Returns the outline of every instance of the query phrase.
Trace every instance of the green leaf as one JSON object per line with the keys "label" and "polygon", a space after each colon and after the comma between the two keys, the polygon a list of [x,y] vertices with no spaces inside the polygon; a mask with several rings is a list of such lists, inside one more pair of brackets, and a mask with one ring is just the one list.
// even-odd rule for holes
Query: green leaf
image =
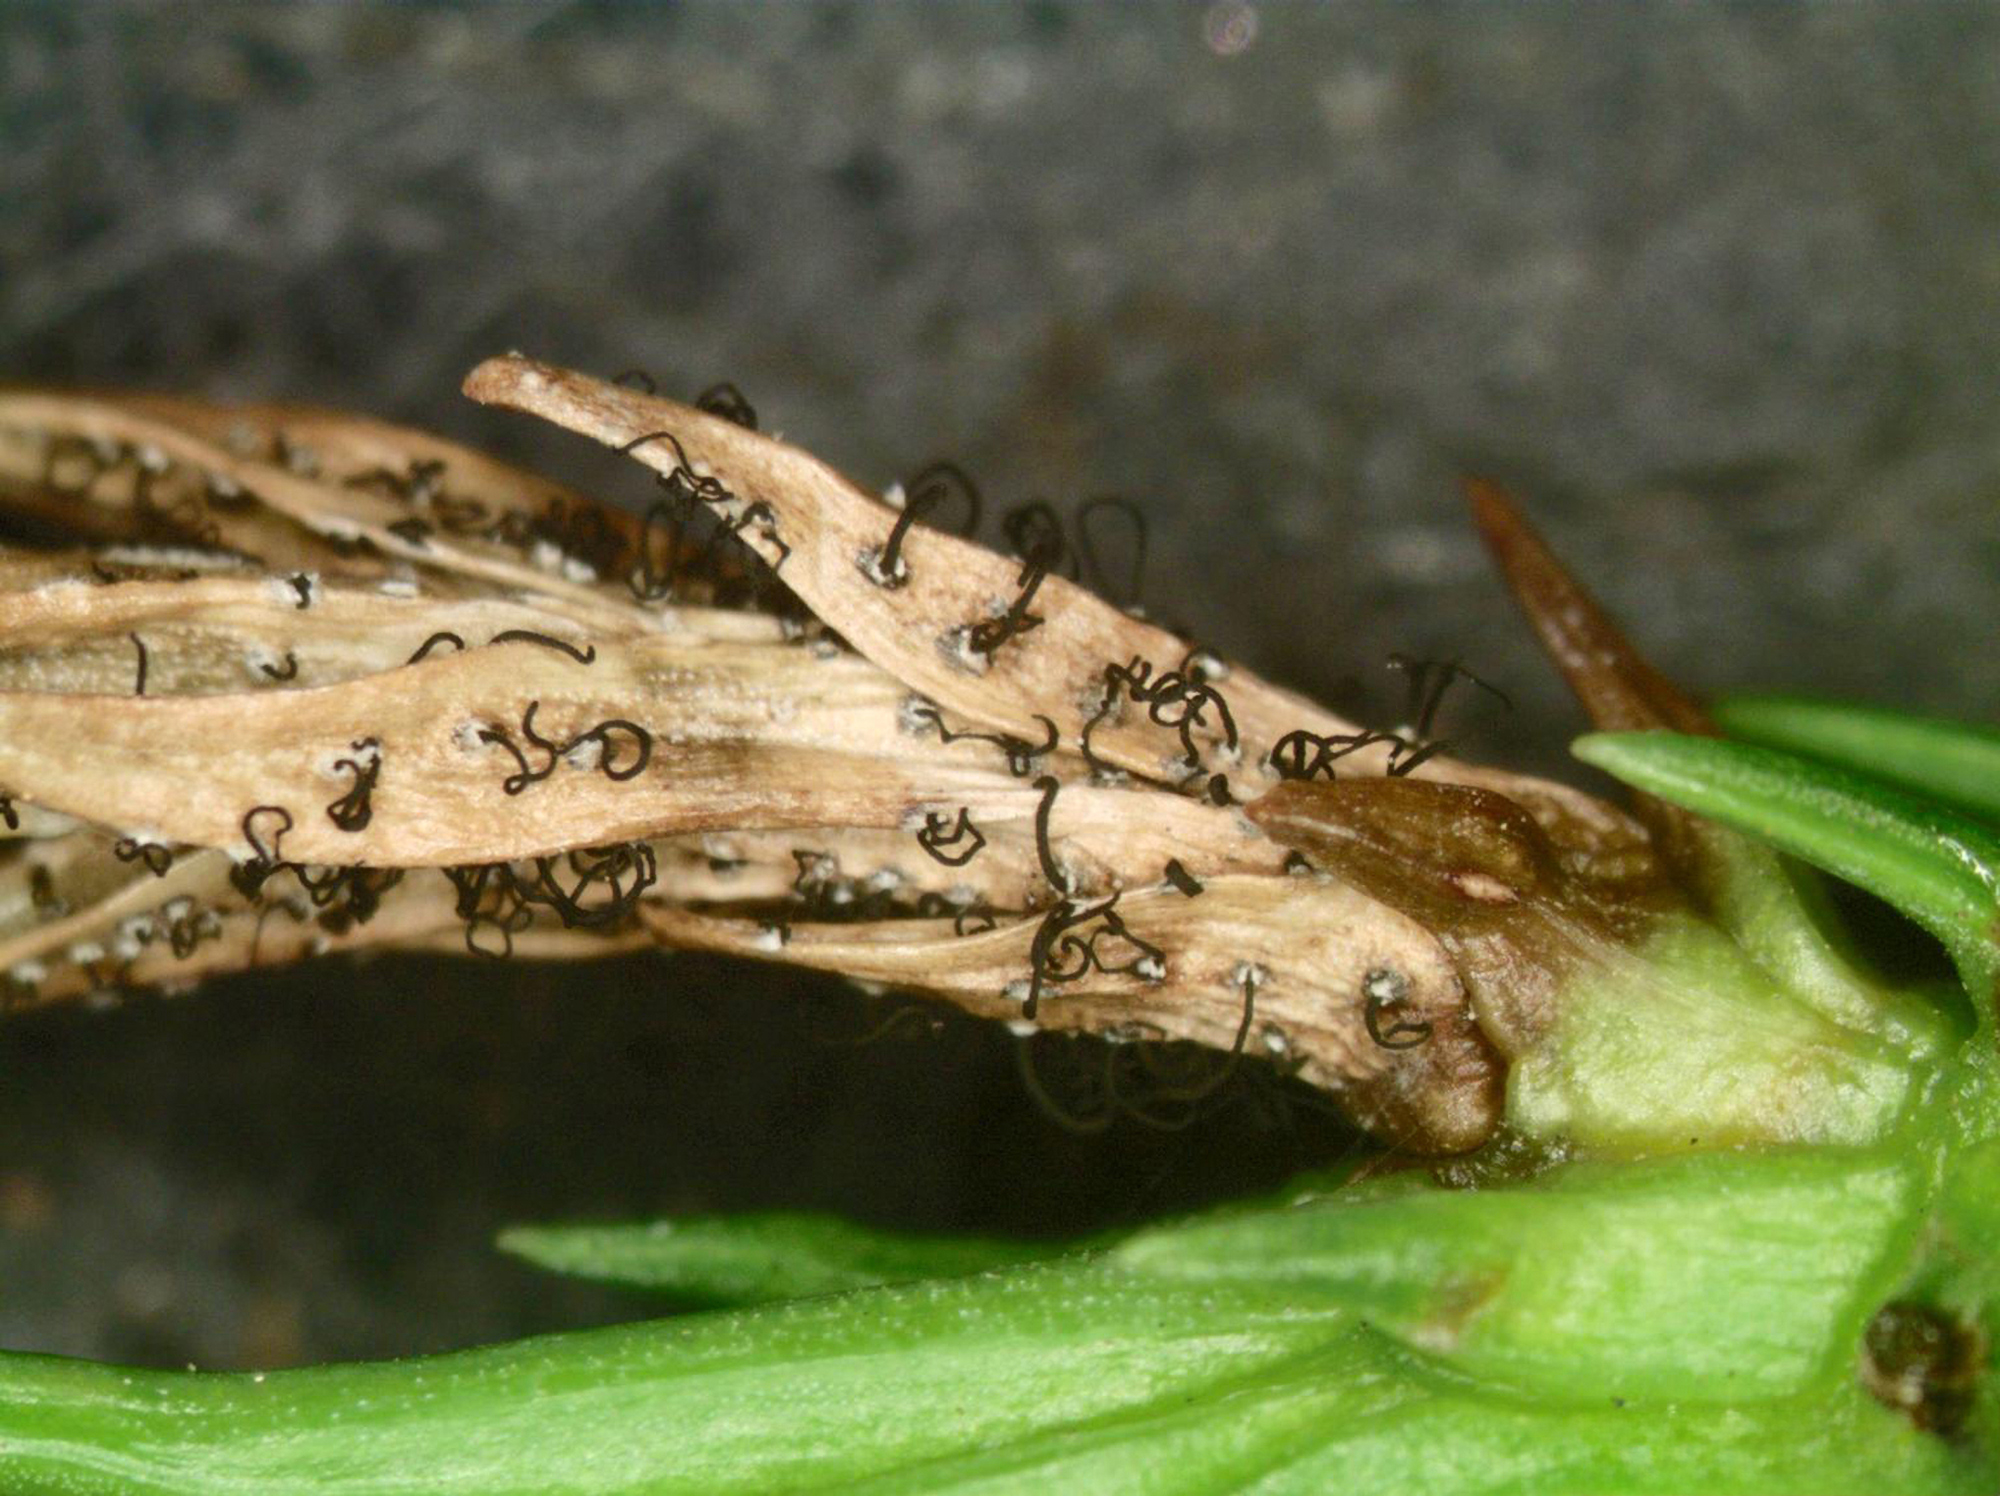
{"label": "green leaf", "polygon": [[632,1288],[665,1292],[684,1302],[714,1305],[748,1305],[922,1279],[959,1277],[1009,1264],[1046,1259],[1069,1249],[1059,1244],[905,1234],[877,1230],[830,1216],[775,1213],[734,1217],[667,1220],[641,1225],[514,1227],[500,1236],[499,1247],[547,1270]]}
{"label": "green leaf", "polygon": [[[1379,1332],[1334,1298],[1287,1281],[1177,1283],[1077,1261],[722,1314],[558,1336],[429,1359],[257,1375],[138,1372],[47,1357],[0,1355],[0,1488],[13,1496],[388,1496],[615,1496],[784,1491],[972,1493],[1071,1491],[1155,1496],[1432,1490],[1456,1493],[1650,1491],[1990,1491],[1991,1464],[1982,1451],[1921,1434],[1864,1395],[1844,1365],[1803,1394],[1716,1402],[1621,1395],[1604,1386],[1550,1400],[1475,1381]],[[1591,1315],[1587,1292],[1568,1318]]]}
{"label": "green leaf", "polygon": [[[1225,1431],[1208,1456],[1225,1467],[1248,1456],[1231,1431],[1245,1383],[1322,1348],[1346,1326],[1344,1311],[1257,1286],[1193,1290],[1116,1276],[1087,1261],[524,1341],[412,1362],[320,1368],[262,1376],[143,1373],[37,1356],[0,1356],[0,1489],[14,1496],[43,1492],[162,1496],[166,1493],[475,1493],[479,1496],[851,1489],[859,1480],[946,1459],[1205,1406]],[[1226,1467],[1207,1489],[1229,1489],[1235,1478]]]}
{"label": "green leaf", "polygon": [[1990,950],[2000,909],[2000,838],[1981,823],[1859,774],[1778,750],[1720,739],[1645,732],[1585,735],[1572,746],[1576,756],[1655,796],[1762,838],[1780,849],[1878,895],[1939,935],[1961,959]]}
{"label": "green leaf", "polygon": [[1781,696],[1728,700],[1713,708],[1714,719],[1730,736],[1843,765],[1984,818],[2000,821],[2000,729],[1914,715],[1878,707]]}
{"label": "green leaf", "polygon": [[1590,1404],[1608,1397],[1728,1401],[1798,1392],[1841,1372],[1915,1230],[1912,1167],[1879,1150],[1801,1149],[1569,1165],[1520,1186],[1453,1193],[1404,1185],[1368,1186],[1284,1214],[1163,1229],[1137,1236],[1112,1254],[1120,1265],[1175,1281],[1214,1284],[1271,1283],[1350,1306],[1408,1345],[1478,1380]]}

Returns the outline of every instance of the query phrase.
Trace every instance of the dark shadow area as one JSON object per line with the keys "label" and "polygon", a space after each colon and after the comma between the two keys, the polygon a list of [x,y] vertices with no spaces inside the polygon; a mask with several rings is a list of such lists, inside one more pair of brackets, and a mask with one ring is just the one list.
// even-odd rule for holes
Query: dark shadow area
{"label": "dark shadow area", "polygon": [[1310,1093],[1248,1074],[1211,1100],[1194,1126],[1165,1135],[1130,1121],[1082,1138],[1029,1099],[1006,1031],[929,1006],[862,997],[842,983],[697,956],[652,956],[573,966],[438,959],[329,960],[281,974],[229,978],[187,996],[15,1015],[0,1031],[0,1268],[8,1342],[148,1364],[239,1366],[402,1354],[659,1312],[658,1301],[547,1278],[495,1253],[493,1235],[520,1221],[617,1220],[769,1208],[825,1209],[890,1226],[1059,1239],[1262,1189],[1355,1147],[1353,1136]]}

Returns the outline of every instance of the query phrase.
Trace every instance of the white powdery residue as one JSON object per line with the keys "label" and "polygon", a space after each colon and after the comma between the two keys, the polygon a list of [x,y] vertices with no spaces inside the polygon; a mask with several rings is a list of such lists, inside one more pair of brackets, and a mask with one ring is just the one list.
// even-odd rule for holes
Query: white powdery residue
{"label": "white powdery residue", "polygon": [[990,667],[991,661],[987,655],[972,647],[973,628],[969,625],[958,625],[939,637],[937,648],[946,661],[955,668],[976,676],[983,676]]}
{"label": "white powdery residue", "polygon": [[1133,973],[1148,982],[1160,982],[1165,980],[1167,969],[1164,960],[1159,956],[1147,955],[1140,958],[1132,967]]}
{"label": "white powdery residue", "polygon": [[76,965],[87,965],[102,960],[105,954],[105,949],[101,943],[94,941],[78,941],[68,947],[67,956]]}
{"label": "white powdery residue", "polygon": [[908,579],[910,570],[899,554],[892,569],[883,565],[883,551],[881,547],[869,546],[856,553],[856,569],[875,586],[887,589],[900,588]]}
{"label": "white powdery residue", "polygon": [[591,584],[598,580],[599,574],[596,568],[583,559],[573,556],[565,556],[561,568],[561,574],[564,579],[575,584]]}
{"label": "white powdery residue", "polygon": [[480,739],[480,733],[487,728],[487,724],[475,719],[460,723],[452,732],[452,742],[463,752],[477,752],[488,746]]}
{"label": "white powdery residue", "polygon": [[152,939],[158,932],[158,919],[156,914],[148,912],[129,916],[120,921],[116,929],[120,938],[129,937],[144,942]]}
{"label": "white powdery residue", "polygon": [[1408,995],[1408,981],[1401,973],[1390,967],[1372,969],[1364,977],[1363,992],[1371,1002],[1386,1005],[1403,1001]]}
{"label": "white powdery residue", "polygon": [[13,964],[8,971],[9,978],[16,983],[29,987],[37,986],[47,978],[48,972],[46,965],[41,961],[33,959],[24,959]]}
{"label": "white powdery residue", "polygon": [[865,882],[865,887],[870,893],[892,892],[902,886],[905,880],[901,872],[893,868],[884,868],[870,875]]}
{"label": "white powdery residue", "polygon": [[1028,979],[1017,979],[1008,982],[1003,988],[1001,995],[1003,999],[1015,1003],[1025,1005],[1031,995],[1032,985]]}
{"label": "white powdery residue", "polygon": [[398,598],[417,598],[420,594],[420,589],[417,583],[412,579],[396,577],[384,579],[376,584],[376,590],[380,595]]}
{"label": "white powdery residue", "polygon": [[564,558],[562,550],[552,542],[545,540],[537,540],[530,548],[527,559],[534,568],[543,572],[556,573],[560,572]]}
{"label": "white powdery residue", "polygon": [[1232,672],[1230,666],[1218,656],[1206,649],[1198,649],[1188,656],[1185,667],[1186,673],[1197,678],[1200,683],[1220,683],[1228,680]]}
{"label": "white powdery residue", "polygon": [[604,740],[599,737],[586,737],[564,754],[564,760],[571,768],[584,771],[595,770],[603,762]]}
{"label": "white powdery residue", "polygon": [[362,527],[358,522],[347,517],[335,515],[322,515],[315,518],[315,527],[321,535],[341,543],[355,543],[362,539]]}
{"label": "white powdery residue", "polygon": [[1015,1038],[1029,1038],[1040,1032],[1040,1025],[1032,1020],[1020,1019],[1010,1019],[1005,1022],[1006,1030]]}
{"label": "white powdery residue", "polygon": [[881,493],[882,501],[890,508],[901,512],[906,506],[907,498],[903,484],[899,481],[894,481]]}
{"label": "white powdery residue", "polygon": [[245,651],[242,660],[246,673],[257,679],[268,681],[283,673],[285,669],[284,657],[261,645],[254,644]]}
{"label": "white powdery residue", "polygon": [[243,558],[232,554],[196,548],[114,544],[99,548],[94,554],[96,559],[106,564],[148,568],[201,571],[222,571],[243,569],[248,563]]}
{"label": "white powdery residue", "polygon": [[775,953],[783,948],[784,940],[782,931],[777,926],[767,925],[761,927],[749,943],[751,949],[767,953]]}

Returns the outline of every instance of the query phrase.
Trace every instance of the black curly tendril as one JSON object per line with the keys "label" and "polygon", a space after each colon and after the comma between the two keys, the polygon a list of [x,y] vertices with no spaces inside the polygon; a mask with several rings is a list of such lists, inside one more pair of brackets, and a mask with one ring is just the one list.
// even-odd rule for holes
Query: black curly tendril
{"label": "black curly tendril", "polygon": [[255,899],[271,876],[284,866],[280,854],[282,839],[295,825],[291,812],[282,806],[263,804],[252,807],[242,818],[241,829],[251,854],[247,860],[232,867],[229,874],[232,885],[247,899]]}
{"label": "black curly tendril", "polygon": [[468,952],[498,959],[512,955],[514,936],[532,924],[536,908],[549,908],[565,928],[604,928],[621,922],[636,909],[643,895],[657,880],[657,858],[649,842],[634,841],[527,859],[522,863],[497,862],[441,868],[455,889],[455,914],[465,924],[464,938]]}
{"label": "black curly tendril", "polygon": [[[1031,945],[1029,983],[1022,1016],[1035,1019],[1045,987],[1078,981],[1092,970],[1107,974],[1136,974],[1150,981],[1165,978],[1165,951],[1132,933],[1116,910],[1119,892],[1093,904],[1076,900],[1071,875],[1054,854],[1050,829],[1051,815],[1062,784],[1046,774],[1034,782],[1041,796],[1034,821],[1036,849],[1043,876],[1060,897],[1039,922]],[[1134,953],[1121,963],[1108,961],[1098,945],[1106,937],[1122,942]]]}
{"label": "black curly tendril", "polygon": [[[1041,997],[1047,987],[1079,981],[1093,970],[1108,975],[1132,974],[1153,982],[1165,980],[1165,951],[1133,933],[1115,909],[1122,894],[1115,892],[1102,901],[1084,905],[1066,897],[1044,916],[1031,943],[1029,988],[1023,1005],[1023,1017],[1032,1020],[1037,1016]],[[1132,953],[1122,961],[1108,959],[1099,944],[1108,937],[1127,946]]]}
{"label": "black curly tendril", "polygon": [[1433,1025],[1427,1020],[1410,1020],[1401,1016],[1409,995],[1409,981],[1403,974],[1391,968],[1376,968],[1369,971],[1363,978],[1364,1025],[1371,1040],[1381,1048],[1392,1050],[1414,1049],[1429,1040],[1433,1033]]}
{"label": "black curly tendril", "polygon": [[1462,680],[1488,693],[1511,711],[1511,697],[1456,661],[1415,660],[1401,655],[1390,655],[1389,667],[1406,673],[1405,732],[1365,730],[1342,734],[1318,734],[1299,728],[1279,737],[1266,759],[1281,779],[1336,778],[1336,762],[1365,748],[1382,744],[1388,747],[1386,773],[1400,778],[1452,746],[1449,740],[1432,737],[1440,707],[1449,689]]}
{"label": "black curly tendril", "polygon": [[351,741],[350,749],[355,756],[334,760],[334,771],[353,774],[353,783],[347,792],[326,806],[327,815],[339,831],[358,834],[372,822],[372,794],[381,773],[383,759],[379,740],[373,736]]}
{"label": "black curly tendril", "polygon": [[926,812],[924,825],[917,833],[917,841],[925,852],[942,865],[955,868],[967,865],[987,844],[985,835],[971,822],[969,808],[960,806],[955,822],[946,812]]}
{"label": "black curly tendril", "polygon": [[174,853],[170,847],[132,837],[122,837],[113,844],[113,855],[122,863],[140,862],[156,877],[164,877],[171,868],[174,860]]}
{"label": "black curly tendril", "polygon": [[716,416],[753,432],[758,429],[758,417],[755,409],[737,386],[733,382],[723,381],[705,388],[695,399],[695,407],[705,413]]}
{"label": "black curly tendril", "polygon": [[936,462],[925,467],[905,484],[906,500],[881,547],[864,550],[857,559],[858,569],[874,584],[886,590],[896,590],[908,584],[911,572],[900,552],[912,526],[955,497],[963,501],[967,513],[959,533],[970,536],[978,527],[983,504],[977,486],[963,470],[950,462]]}
{"label": "black curly tendril", "polygon": [[[1092,735],[1099,725],[1116,711],[1121,694],[1129,696],[1134,703],[1145,707],[1151,723],[1176,731],[1181,745],[1183,765],[1201,778],[1203,757],[1194,735],[1197,728],[1220,732],[1225,750],[1234,753],[1240,746],[1239,731],[1225,697],[1207,678],[1192,654],[1177,668],[1156,674],[1152,662],[1136,655],[1124,665],[1106,664],[1101,676],[1103,695],[1097,710],[1085,724],[1080,741],[1081,754],[1094,773],[1104,774],[1108,768],[1092,751]],[[1210,776],[1206,791],[1216,804],[1232,804],[1223,775]]]}
{"label": "black curly tendril", "polygon": [[941,712],[936,705],[919,697],[908,698],[905,710],[910,721],[936,728],[941,744],[948,745],[967,740],[989,743],[1001,749],[1007,758],[1009,772],[1015,777],[1025,777],[1058,746],[1059,732],[1055,722],[1045,715],[1036,714],[1035,720],[1043,724],[1044,740],[1039,745],[1009,734],[974,731],[954,731],[946,726]]}
{"label": "black curly tendril", "polygon": [[[626,719],[606,719],[561,743],[542,736],[533,725],[541,702],[535,699],[526,706],[518,729],[529,745],[544,754],[544,762],[537,768],[505,727],[489,725],[477,730],[478,741],[503,748],[514,758],[517,768],[502,781],[503,792],[511,797],[551,776],[558,762],[588,742],[598,743],[600,751],[597,767],[608,779],[621,782],[631,780],[644,771],[651,759],[653,740],[648,730]],[[620,763],[621,750],[628,756]]]}

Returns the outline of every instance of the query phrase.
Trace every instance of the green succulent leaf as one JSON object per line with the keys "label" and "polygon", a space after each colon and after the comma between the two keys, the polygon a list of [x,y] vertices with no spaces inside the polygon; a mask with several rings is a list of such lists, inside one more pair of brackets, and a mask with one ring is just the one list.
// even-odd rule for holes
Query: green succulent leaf
{"label": "green succulent leaf", "polygon": [[1645,792],[1761,838],[1780,849],[1878,895],[1945,940],[1962,960],[1990,952],[2000,911],[2000,836],[1979,821],[1858,773],[1780,750],[1720,739],[1651,732],[1585,735],[1573,747],[1577,756]]}
{"label": "green succulent leaf", "polygon": [[1848,1355],[1911,1231],[1913,1188],[1909,1164],[1884,1151],[1818,1148],[1567,1165],[1522,1185],[1456,1193],[1401,1183],[1361,1187],[1288,1213],[1159,1230],[1140,1235],[1113,1253],[1120,1265],[1173,1280],[1211,1284],[1278,1283],[1350,1306],[1397,1339],[1478,1379],[1585,1404],[1605,1397],[1731,1400],[1801,1391]]}
{"label": "green succulent leaf", "polygon": [[882,1231],[832,1216],[792,1213],[668,1220],[632,1225],[514,1227],[501,1235],[498,1246],[530,1263],[565,1275],[667,1294],[680,1302],[719,1306],[751,1305],[930,1278],[955,1278],[1009,1264],[1046,1259],[1067,1249],[1056,1244]]}
{"label": "green succulent leaf", "polygon": [[[798,1490],[965,1492],[1073,1490],[1164,1493],[1383,1491],[1977,1490],[1981,1460],[1910,1426],[1860,1392],[1843,1369],[1800,1393],[1723,1402],[1580,1387],[1561,1399],[1482,1379],[1378,1329],[1339,1294],[1289,1281],[1174,1281],[1096,1260],[1077,1260],[734,1312],[552,1337],[417,1361],[254,1375],[143,1373],[40,1356],[0,1356],[0,1487],[17,1496],[207,1496],[211,1493],[479,1493],[485,1496]],[[1270,1210],[1233,1228],[1279,1231],[1257,1254],[1274,1259],[1289,1222]],[[1848,1200],[1884,1203],[1872,1184]]]}
{"label": "green succulent leaf", "polygon": [[1731,737],[1836,763],[1988,820],[2000,821],[2000,729],[1942,719],[1921,717],[1885,708],[1788,696],[1729,699],[1711,709],[1716,721]]}

